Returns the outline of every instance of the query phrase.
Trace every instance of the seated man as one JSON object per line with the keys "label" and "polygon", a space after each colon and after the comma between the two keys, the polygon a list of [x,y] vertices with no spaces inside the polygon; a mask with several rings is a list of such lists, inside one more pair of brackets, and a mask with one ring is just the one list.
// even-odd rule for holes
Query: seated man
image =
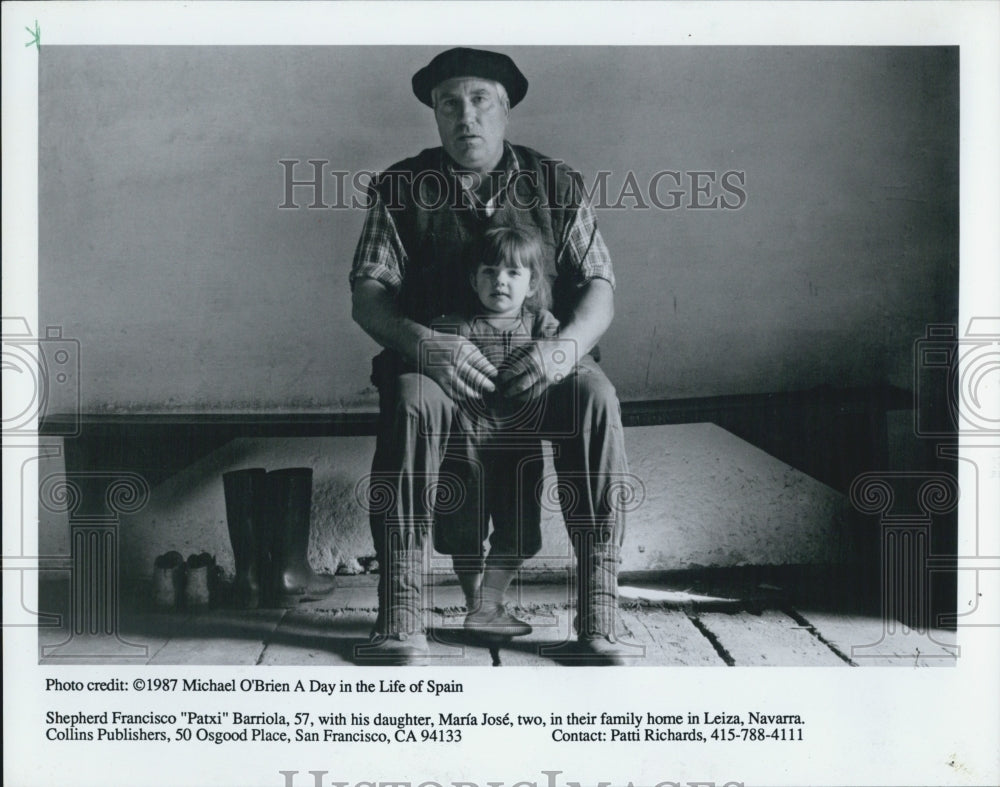
{"label": "seated man", "polygon": [[[614,278],[610,259],[578,174],[560,162],[504,140],[509,112],[526,94],[528,82],[510,58],[495,52],[458,48],[440,54],[411,79],[418,100],[433,108],[442,144],[392,166],[372,184],[370,205],[351,271],[354,320],[386,350],[373,362],[373,378],[380,395],[380,417],[371,479],[370,524],[380,566],[379,613],[371,645],[359,656],[377,663],[422,663],[428,652],[421,611],[424,555],[434,516],[434,491],[461,403],[493,392],[520,402],[544,397],[539,434],[552,440],[562,509],[577,562],[577,655],[593,663],[619,663],[622,652],[616,640],[617,573],[625,522],[615,496],[626,467],[620,411],[614,388],[594,360],[596,344],[612,320]],[[560,326],[558,338],[536,338],[520,351],[522,363],[507,364],[501,374],[468,338],[430,329],[433,318],[462,310],[471,294],[463,264],[471,244],[480,240],[498,210],[516,213],[517,221],[531,224],[540,234],[553,297],[552,311]]]}

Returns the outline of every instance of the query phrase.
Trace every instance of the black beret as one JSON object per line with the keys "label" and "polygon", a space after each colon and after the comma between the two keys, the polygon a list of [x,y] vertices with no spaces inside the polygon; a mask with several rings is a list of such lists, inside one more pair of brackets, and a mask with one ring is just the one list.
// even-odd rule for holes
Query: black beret
{"label": "black beret", "polygon": [[412,78],[412,89],[417,98],[426,105],[433,106],[431,98],[432,90],[443,81],[458,77],[475,77],[495,81],[504,85],[512,107],[521,101],[527,92],[528,81],[509,56],[490,51],[459,47],[441,53],[434,57],[429,64],[415,73]]}

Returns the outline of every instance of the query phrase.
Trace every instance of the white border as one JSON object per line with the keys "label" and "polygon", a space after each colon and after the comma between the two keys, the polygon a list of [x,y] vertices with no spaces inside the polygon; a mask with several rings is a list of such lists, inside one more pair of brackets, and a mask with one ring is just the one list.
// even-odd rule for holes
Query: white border
{"label": "white border", "polygon": [[[44,676],[132,675],[140,668],[38,667],[32,629],[4,630],[5,784],[281,785],[278,769],[301,770],[326,769],[329,781],[398,780],[544,781],[542,770],[562,770],[561,780],[646,784],[662,781],[739,781],[748,784],[1000,784],[996,741],[1000,738],[998,628],[959,629],[962,656],[956,669],[638,669],[603,671],[471,671],[434,677],[463,680],[470,709],[524,711],[552,707],[615,707],[657,711],[746,709],[761,703],[807,714],[813,741],[780,749],[732,747],[721,761],[716,748],[548,745],[538,734],[512,733],[488,747],[391,748],[385,756],[373,748],[312,748],[132,746],[107,749],[69,743],[46,746],[39,739],[41,712],[54,702],[39,689]],[[43,47],[67,44],[316,44],[377,43],[501,45],[505,44],[804,45],[959,45],[961,49],[961,324],[973,316],[1000,315],[999,155],[997,141],[1000,124],[1000,4],[992,2],[821,3],[594,3],[575,4],[455,3],[4,3],[3,8],[3,314],[26,314],[37,331],[37,56],[24,29],[39,21]],[[251,669],[141,669],[143,674],[232,677],[255,673]],[[9,523],[20,521],[16,494],[4,494],[4,548],[8,555]],[[995,447],[979,474],[979,482],[995,484],[1000,465]],[[975,500],[962,500],[960,542],[967,544]],[[5,620],[17,599],[5,570]],[[237,698],[211,704],[255,708],[267,703]],[[4,491],[18,491],[20,481],[7,485],[13,464],[4,457]],[[101,696],[79,696],[79,707],[103,708]],[[268,670],[268,679],[295,679],[297,670]],[[959,599],[973,598],[975,590],[963,575]],[[966,462],[959,477],[963,490],[972,486]],[[978,512],[984,525],[996,521],[993,511]],[[403,699],[397,710],[427,708]],[[342,677],[355,681],[367,671],[355,670]]]}

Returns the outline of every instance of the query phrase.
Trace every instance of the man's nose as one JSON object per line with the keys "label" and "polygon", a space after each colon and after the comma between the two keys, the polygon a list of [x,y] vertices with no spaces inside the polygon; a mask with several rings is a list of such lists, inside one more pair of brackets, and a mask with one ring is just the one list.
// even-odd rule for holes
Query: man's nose
{"label": "man's nose", "polygon": [[477,112],[475,106],[471,100],[464,100],[462,106],[462,110],[460,118],[463,123],[471,123],[477,120]]}

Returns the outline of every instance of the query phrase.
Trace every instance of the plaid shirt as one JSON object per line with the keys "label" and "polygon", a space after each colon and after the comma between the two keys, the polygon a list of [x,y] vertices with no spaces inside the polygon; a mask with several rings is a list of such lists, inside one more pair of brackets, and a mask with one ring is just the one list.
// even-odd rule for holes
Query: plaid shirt
{"label": "plaid shirt", "polygon": [[[352,288],[358,279],[366,278],[378,281],[394,292],[400,288],[405,275],[408,258],[390,213],[382,201],[376,196],[369,208],[354,257],[350,278]],[[578,286],[596,278],[607,280],[614,288],[615,282],[610,255],[597,226],[596,217],[592,207],[586,199],[582,199],[574,219],[569,227],[562,248],[562,267],[573,271]],[[516,153],[505,142],[505,178],[509,179],[519,168]],[[497,195],[481,208],[488,217],[497,209]],[[446,171],[452,172],[451,164],[445,158]],[[473,193],[469,192],[473,204],[479,204]],[[504,193],[501,187],[496,194]]]}

